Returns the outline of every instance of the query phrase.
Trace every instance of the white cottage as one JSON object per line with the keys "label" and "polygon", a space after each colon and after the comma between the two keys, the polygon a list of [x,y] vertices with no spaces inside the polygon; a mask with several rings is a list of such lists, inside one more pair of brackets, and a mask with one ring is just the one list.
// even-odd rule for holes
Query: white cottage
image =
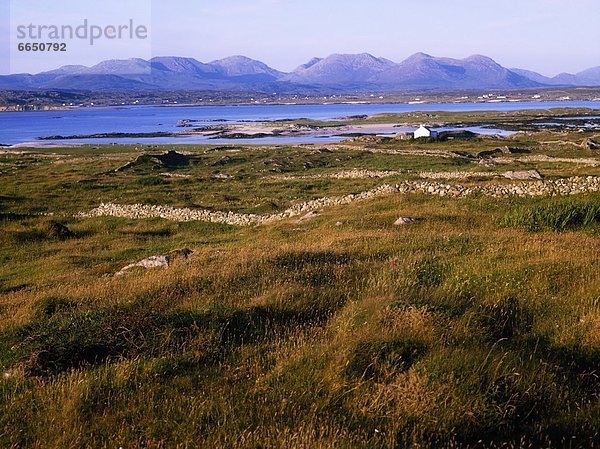
{"label": "white cottage", "polygon": [[415,139],[423,137],[430,138],[437,138],[438,134],[438,132],[437,131],[433,131],[423,125],[421,125],[414,133],[414,137]]}

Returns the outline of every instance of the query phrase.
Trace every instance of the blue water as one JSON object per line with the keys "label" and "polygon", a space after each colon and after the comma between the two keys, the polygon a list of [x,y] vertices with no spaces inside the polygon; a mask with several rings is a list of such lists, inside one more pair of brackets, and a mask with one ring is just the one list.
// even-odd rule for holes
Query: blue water
{"label": "blue water", "polygon": [[[178,132],[187,130],[176,126],[178,121],[184,119],[197,120],[193,126],[216,125],[215,120],[225,120],[229,123],[238,123],[242,121],[255,121],[305,118],[327,120],[356,115],[366,115],[423,111],[501,111],[554,108],[559,107],[577,107],[600,108],[600,101],[557,101],[551,102],[460,103],[438,104],[337,104],[289,105],[208,106],[138,106],[107,108],[94,107],[63,111],[9,112],[0,113],[0,144],[15,144],[35,141],[39,137],[55,135],[82,135],[120,132],[127,133]],[[68,140],[69,143],[189,143],[291,143],[330,142],[340,138],[305,136],[241,140],[209,139],[203,136],[185,137],[114,139],[87,139],[80,141]]]}

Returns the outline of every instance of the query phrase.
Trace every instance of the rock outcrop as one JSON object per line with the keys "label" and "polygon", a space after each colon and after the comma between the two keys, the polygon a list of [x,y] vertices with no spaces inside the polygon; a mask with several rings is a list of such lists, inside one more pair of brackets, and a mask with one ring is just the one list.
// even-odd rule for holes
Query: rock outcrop
{"label": "rock outcrop", "polygon": [[406,217],[400,217],[393,223],[395,226],[399,226],[408,224],[413,223],[418,220],[414,219],[416,218]]}
{"label": "rock outcrop", "polygon": [[298,176],[288,175],[281,175],[273,176],[273,179],[284,180],[311,179],[359,179],[378,178],[382,178],[397,175],[403,173],[400,171],[386,170],[349,169],[334,173],[329,173],[310,175],[302,175]]}
{"label": "rock outcrop", "polygon": [[122,276],[128,271],[136,267],[147,269],[156,268],[167,268],[175,261],[187,260],[189,256],[194,252],[189,249],[185,248],[183,249],[175,250],[163,255],[159,255],[151,256],[140,261],[126,266],[114,275],[117,276]]}
{"label": "rock outcrop", "polygon": [[513,180],[541,180],[542,178],[541,174],[536,170],[528,170],[526,171],[508,171],[502,174],[505,178]]}
{"label": "rock outcrop", "polygon": [[587,139],[582,142],[582,147],[585,149],[594,151],[595,150],[599,150],[600,148],[600,144],[595,141],[592,139]]}
{"label": "rock outcrop", "polygon": [[501,174],[494,172],[480,172],[458,171],[451,171],[449,172],[420,172],[419,177],[426,179],[463,179],[476,178],[495,177]]}

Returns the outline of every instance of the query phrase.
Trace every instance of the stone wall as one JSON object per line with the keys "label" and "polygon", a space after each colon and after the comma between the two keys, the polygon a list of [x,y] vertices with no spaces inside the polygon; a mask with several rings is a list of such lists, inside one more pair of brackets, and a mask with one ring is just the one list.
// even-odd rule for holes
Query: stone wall
{"label": "stone wall", "polygon": [[472,195],[483,195],[497,198],[504,197],[525,197],[571,195],[600,191],[600,177],[588,176],[586,177],[573,177],[547,181],[540,181],[474,186],[466,186],[459,184],[449,184],[431,181],[405,181],[394,185],[386,184],[360,193],[334,197],[325,197],[297,204],[280,213],[268,215],[247,214],[219,211],[211,211],[200,209],[176,208],[167,206],[138,204],[124,205],[110,203],[101,205],[91,211],[78,214],[79,217],[113,216],[133,219],[160,218],[176,221],[202,221],[240,226],[254,225],[287,219],[314,210],[348,204],[352,202],[366,200],[396,193],[420,193],[452,198],[460,198]]}

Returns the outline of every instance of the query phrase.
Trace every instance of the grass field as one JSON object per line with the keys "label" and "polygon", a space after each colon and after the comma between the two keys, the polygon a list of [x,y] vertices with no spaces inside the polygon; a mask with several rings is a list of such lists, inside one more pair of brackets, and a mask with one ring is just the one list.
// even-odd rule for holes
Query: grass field
{"label": "grass field", "polygon": [[[253,213],[274,213],[300,201],[366,190],[383,183],[417,178],[420,171],[496,171],[537,169],[547,179],[577,175],[600,175],[600,166],[562,162],[517,162],[482,166],[475,158],[420,156],[422,150],[475,153],[505,145],[528,149],[530,155],[576,158],[599,157],[575,145],[598,135],[576,132],[519,134],[503,142],[491,139],[429,143],[408,141],[352,142],[329,146],[265,147],[176,147],[190,156],[184,165],[164,166],[144,156],[126,170],[114,170],[142,154],[157,154],[169,148],[118,146],[33,150],[26,154],[0,153],[0,447],[55,447],[158,448],[189,447],[273,448],[544,447],[586,448],[600,446],[600,192],[563,198],[494,198],[479,196],[455,199],[419,194],[397,194],[322,210],[312,221],[287,220],[249,227],[155,219],[134,220],[110,217],[78,218],[73,216],[105,202],[154,204]],[[114,276],[124,265],[180,248],[191,248],[195,254],[164,269],[134,270],[123,276]],[[332,173],[352,168],[399,171],[387,179],[292,178]],[[58,236],[49,226],[52,221],[68,226],[72,235]],[[472,178],[466,184],[504,183],[508,180]],[[392,225],[399,216],[419,219],[405,226]]]}

